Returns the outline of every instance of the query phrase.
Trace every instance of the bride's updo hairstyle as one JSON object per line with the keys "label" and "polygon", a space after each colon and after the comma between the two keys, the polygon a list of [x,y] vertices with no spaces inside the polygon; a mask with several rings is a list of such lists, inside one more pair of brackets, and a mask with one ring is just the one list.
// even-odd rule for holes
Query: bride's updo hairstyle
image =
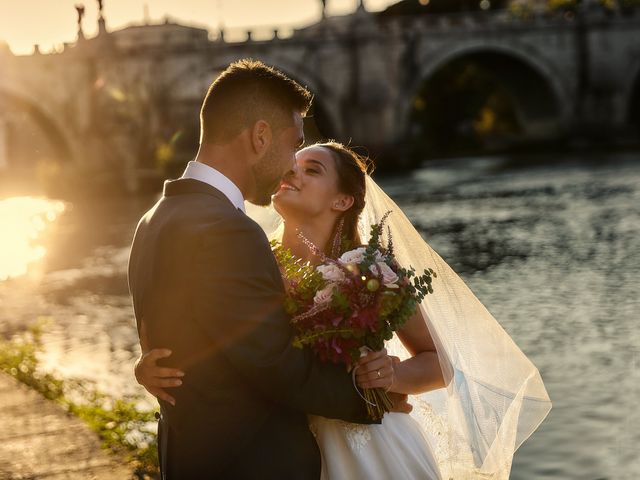
{"label": "bride's updo hairstyle", "polygon": [[354,203],[342,216],[343,221],[342,232],[338,232],[340,222],[335,226],[333,239],[337,233],[342,236],[339,254],[362,243],[358,231],[358,223],[359,217],[365,206],[366,175],[371,172],[372,163],[368,157],[362,156],[340,143],[333,141],[316,144],[330,151],[335,161],[336,170],[338,175],[338,188],[340,192],[354,197]]}

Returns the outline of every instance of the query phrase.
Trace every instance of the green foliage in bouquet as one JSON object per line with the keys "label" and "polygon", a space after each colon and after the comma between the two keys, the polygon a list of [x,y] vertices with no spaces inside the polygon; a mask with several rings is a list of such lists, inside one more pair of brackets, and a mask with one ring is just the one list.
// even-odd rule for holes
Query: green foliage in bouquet
{"label": "green foliage in bouquet", "polygon": [[393,248],[393,240],[390,229],[387,230],[387,247],[383,246],[382,238],[384,229],[384,225],[391,211],[387,211],[383,216],[378,224],[372,225],[369,240],[367,244],[363,262],[359,265],[362,272],[366,271],[378,261],[377,256],[382,254],[385,263],[392,266],[399,279],[397,283],[404,287],[396,289],[383,289],[378,297],[378,312],[379,323],[376,331],[365,336],[364,344],[375,351],[384,348],[384,342],[391,339],[394,331],[399,330],[417,310],[418,306],[426,295],[433,293],[432,280],[438,276],[431,268],[425,269],[421,275],[417,275],[414,267],[406,268],[399,266],[395,258]]}
{"label": "green foliage in bouquet", "polygon": [[284,247],[275,240],[271,240],[271,246],[272,250],[283,275],[290,285],[290,287],[296,291],[296,296],[287,295],[285,299],[285,309],[288,314],[293,316],[299,313],[307,305],[312,301],[316,292],[324,286],[324,281],[320,272],[317,271],[309,262],[305,262],[294,256],[290,250]]}

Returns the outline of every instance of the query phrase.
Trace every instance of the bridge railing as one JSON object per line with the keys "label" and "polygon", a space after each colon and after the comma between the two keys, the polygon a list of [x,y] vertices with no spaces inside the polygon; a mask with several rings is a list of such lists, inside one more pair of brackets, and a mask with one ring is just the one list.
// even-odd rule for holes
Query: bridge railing
{"label": "bridge railing", "polygon": [[[577,10],[569,8],[564,9],[532,8],[514,1],[511,8],[476,11],[415,15],[396,15],[392,17],[376,17],[375,22],[379,28],[378,33],[405,33],[417,30],[424,32],[442,33],[460,30],[468,31],[491,30],[570,27],[576,24]],[[344,31],[330,27],[323,29],[316,24],[302,29],[289,25],[278,27],[235,28],[225,30],[224,35],[213,35],[213,39],[233,44],[253,42],[262,43],[278,40],[309,40],[318,39],[329,34],[335,37],[354,35],[353,29]],[[629,22],[640,23],[640,8],[635,9],[631,14],[623,15],[620,10],[611,10],[601,7],[600,9],[589,13],[589,20],[599,22]],[[353,21],[357,31],[359,19],[354,17]]]}
{"label": "bridge railing", "polygon": [[495,9],[497,10],[432,14],[417,16],[397,16],[396,21],[405,28],[416,28],[432,30],[445,31],[464,29],[464,30],[518,28],[528,28],[541,25],[568,25],[574,22],[575,17],[574,13],[539,11],[532,11],[522,12],[512,9]]}

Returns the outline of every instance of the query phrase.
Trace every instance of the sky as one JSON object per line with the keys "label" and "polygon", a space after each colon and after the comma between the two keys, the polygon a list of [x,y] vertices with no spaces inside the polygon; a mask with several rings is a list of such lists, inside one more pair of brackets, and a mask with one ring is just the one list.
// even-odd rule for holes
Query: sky
{"label": "sky", "polygon": [[[298,27],[317,21],[321,13],[321,0],[104,0],[104,12],[108,30],[116,29],[134,23],[144,23],[146,8],[150,22],[162,22],[167,15],[174,22],[205,27],[215,33],[221,24],[228,30],[226,38],[233,40],[242,38],[244,29],[255,27],[280,27],[289,28]],[[87,8],[83,23],[85,35],[93,36],[97,29],[97,0],[0,0],[0,41],[8,44],[14,54],[32,54],[34,45],[38,44],[44,53],[60,47],[65,42],[75,42],[77,30],[76,24],[77,16],[74,6],[82,3]],[[327,0],[328,15],[340,15],[354,12],[359,0]],[[374,11],[383,9],[398,0],[365,0],[365,8]]]}

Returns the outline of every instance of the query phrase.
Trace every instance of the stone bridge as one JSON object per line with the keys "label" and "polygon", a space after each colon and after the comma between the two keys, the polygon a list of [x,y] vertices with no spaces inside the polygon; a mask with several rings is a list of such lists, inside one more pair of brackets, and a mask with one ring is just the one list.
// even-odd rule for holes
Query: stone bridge
{"label": "stone bridge", "polygon": [[[507,10],[454,14],[424,15],[392,15],[387,12],[370,13],[361,7],[351,15],[324,18],[317,23],[284,36],[274,29],[267,37],[248,30],[245,41],[227,41],[222,31],[216,34],[170,22],[133,26],[109,33],[102,17],[98,36],[86,40],[80,29],[78,41],[54,52],[17,56],[0,47],[0,167],[12,162],[12,143],[29,145],[42,137],[47,156],[79,162],[100,162],[130,171],[145,167],[143,158],[154,157],[156,161],[168,161],[179,152],[192,156],[197,144],[198,108],[207,87],[219,71],[236,58],[253,57],[275,66],[308,87],[316,95],[307,137],[331,137],[366,147],[371,153],[402,162],[406,149],[423,131],[414,122],[416,110],[431,108],[421,100],[421,92],[450,66],[470,61],[491,73],[510,100],[515,121],[521,126],[516,140],[543,141],[576,136],[618,138],[627,141],[637,139],[640,114],[640,11],[630,15],[598,11],[520,19]],[[35,133],[25,139],[22,126]]]}

